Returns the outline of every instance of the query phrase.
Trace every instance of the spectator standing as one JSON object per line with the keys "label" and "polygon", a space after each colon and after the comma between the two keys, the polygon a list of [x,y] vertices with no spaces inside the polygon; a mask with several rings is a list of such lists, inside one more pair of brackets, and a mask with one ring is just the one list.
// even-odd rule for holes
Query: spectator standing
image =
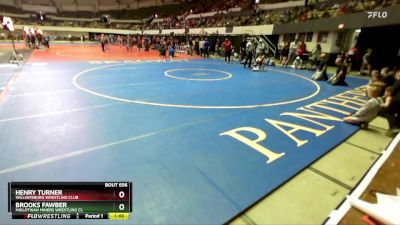
{"label": "spectator standing", "polygon": [[266,48],[265,44],[261,38],[260,38],[256,48],[256,54],[255,58],[257,58],[261,55],[264,55],[265,53],[265,48]]}
{"label": "spectator standing", "polygon": [[221,56],[220,53],[220,47],[221,45],[220,40],[218,37],[215,43],[215,52],[217,56]]}
{"label": "spectator standing", "polygon": [[224,51],[225,55],[225,62],[230,63],[231,59],[232,47],[232,42],[227,38],[226,38],[223,44]]}
{"label": "spectator standing", "polygon": [[207,57],[208,59],[210,52],[210,43],[208,39],[209,38],[205,38],[204,45],[204,57]]}
{"label": "spectator standing", "polygon": [[105,52],[106,38],[107,37],[103,34],[102,33],[100,39],[102,51]]}
{"label": "spectator standing", "polygon": [[169,56],[170,58],[175,57],[174,52],[175,54],[175,49],[173,45],[171,44],[169,47]]}
{"label": "spectator standing", "polygon": [[124,45],[125,45],[128,52],[132,52],[132,48],[130,43],[131,37],[128,35],[127,37],[123,39]]}
{"label": "spectator standing", "polygon": [[290,43],[289,50],[289,55],[288,53],[289,60],[289,64],[294,61],[296,54],[296,52],[299,47],[298,39],[295,39],[294,41]]}
{"label": "spectator standing", "polygon": [[30,43],[31,48],[37,49],[35,48],[37,48],[36,43],[36,38],[34,34],[34,30],[32,29],[31,28],[30,35],[30,39],[31,45]]}
{"label": "spectator standing", "polygon": [[210,44],[209,49],[209,53],[210,55],[214,55],[215,53],[215,43],[214,45],[215,38],[214,41],[210,39],[209,40],[209,46]]}
{"label": "spectator standing", "polygon": [[132,37],[128,35],[128,43],[130,47],[130,51],[132,51],[132,48],[135,44],[134,38],[132,38]]}
{"label": "spectator standing", "polygon": [[202,39],[204,38],[202,38],[199,43],[200,56],[204,56],[205,50],[204,52],[205,45],[205,41]]}
{"label": "spectator standing", "polygon": [[189,55],[191,55],[192,57],[193,53],[193,44],[194,46],[192,38],[189,39],[188,47],[188,51]]}
{"label": "spectator standing", "polygon": [[44,46],[48,48],[49,48],[50,36],[46,35],[44,38]]}
{"label": "spectator standing", "polygon": [[352,58],[349,54],[348,52],[350,51],[348,51],[342,50],[340,54],[339,53],[338,58],[342,58],[346,64],[347,66],[347,73],[350,73],[352,65]]}
{"label": "spectator standing", "polygon": [[356,62],[357,61],[358,49],[355,45],[354,47],[349,50],[348,53],[348,57],[350,58],[351,64],[347,66],[350,68],[348,68],[348,72],[350,72],[351,71],[353,66],[353,62]]}
{"label": "spectator standing", "polygon": [[143,41],[144,51],[149,51],[150,47],[150,42],[149,38],[144,38]]}
{"label": "spectator standing", "polygon": [[159,48],[160,56],[160,57],[165,58],[166,58],[166,48],[165,43],[162,43]]}
{"label": "spectator standing", "polygon": [[372,49],[367,49],[367,51],[364,55],[362,61],[361,69],[360,70],[360,75],[364,75],[369,76],[371,72],[371,59]]}
{"label": "spectator standing", "polygon": [[302,41],[299,45],[298,49],[296,51],[296,56],[299,56],[302,61],[305,61],[304,55],[306,52],[306,46],[304,41]]}
{"label": "spectator standing", "polygon": [[289,58],[288,58],[290,46],[288,42],[286,42],[281,51],[281,55],[282,59],[281,63],[283,67],[288,67],[289,63]]}
{"label": "spectator standing", "polygon": [[141,51],[142,45],[142,38],[138,38],[138,40],[137,47],[139,51]]}
{"label": "spectator standing", "polygon": [[349,74],[351,72],[353,63],[353,57],[354,56],[350,55],[351,51],[345,51],[344,54],[345,62],[347,66],[347,73]]}
{"label": "spectator standing", "polygon": [[322,53],[322,49],[320,44],[317,44],[315,48],[313,50],[310,57],[311,65],[311,66],[315,67],[314,66],[318,65],[320,61],[320,57]]}
{"label": "spectator standing", "polygon": [[198,37],[195,41],[194,48],[196,55],[199,55],[200,54],[199,47],[199,41]]}
{"label": "spectator standing", "polygon": [[247,42],[245,38],[243,38],[240,46],[240,60],[238,61],[242,62],[246,56],[246,46]]}

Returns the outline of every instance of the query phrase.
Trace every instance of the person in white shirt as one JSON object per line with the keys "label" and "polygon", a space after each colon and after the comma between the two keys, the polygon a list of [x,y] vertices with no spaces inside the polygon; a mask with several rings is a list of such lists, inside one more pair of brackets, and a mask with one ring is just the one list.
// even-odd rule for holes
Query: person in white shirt
{"label": "person in white shirt", "polygon": [[299,47],[299,43],[298,39],[295,39],[294,41],[290,43],[289,52],[288,59],[289,57],[289,64],[293,62],[294,61],[296,56],[296,52]]}
{"label": "person in white shirt", "polygon": [[254,41],[252,39],[248,39],[248,41],[246,45],[246,59],[244,63],[244,67],[246,67],[246,64],[248,64],[248,68],[251,68],[251,64],[253,56],[254,45]]}
{"label": "person in white shirt", "polygon": [[199,44],[200,56],[204,56],[205,54],[204,48],[205,44],[204,38],[203,40],[202,38],[199,42]]}
{"label": "person in white shirt", "polygon": [[356,124],[361,125],[362,128],[367,129],[368,127],[368,123],[377,117],[378,113],[381,109],[381,105],[383,105],[383,102],[381,98],[378,98],[380,93],[379,94],[380,90],[378,87],[372,86],[368,86],[367,89],[367,95],[369,99],[357,112],[350,116],[343,118],[343,121],[347,123]]}
{"label": "person in white shirt", "polygon": [[260,38],[256,48],[256,54],[255,58],[257,58],[261,55],[265,54],[266,47],[265,44],[261,38]]}

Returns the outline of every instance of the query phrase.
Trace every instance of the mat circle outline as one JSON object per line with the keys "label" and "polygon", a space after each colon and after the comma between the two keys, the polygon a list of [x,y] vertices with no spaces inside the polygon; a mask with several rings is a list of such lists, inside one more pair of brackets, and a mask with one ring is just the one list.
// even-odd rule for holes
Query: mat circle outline
{"label": "mat circle outline", "polygon": [[287,74],[306,80],[313,84],[317,88],[314,92],[307,96],[300,98],[286,101],[270,103],[259,104],[245,105],[229,105],[225,106],[215,105],[201,105],[179,104],[174,104],[154,102],[147,101],[141,100],[135,100],[117,97],[100,93],[89,89],[79,85],[77,81],[79,77],[86,73],[111,67],[118,66],[127,65],[125,64],[114,64],[110,65],[102,66],[84,70],[75,75],[72,79],[73,85],[80,90],[96,96],[127,103],[133,103],[145,105],[167,107],[182,108],[205,109],[247,109],[256,108],[277,106],[290,104],[299,102],[304,101],[310,99],[314,97],[319,93],[321,89],[318,83],[310,79],[294,73],[272,69],[269,70]]}
{"label": "mat circle outline", "polygon": [[[212,69],[198,68],[177,68],[179,69],[174,69],[168,70],[164,72],[164,75],[171,78],[181,80],[202,81],[213,81],[224,80],[232,78],[234,76],[230,73],[225,71]],[[227,76],[219,78],[188,78],[171,75],[170,73],[176,71],[183,71],[185,70],[192,70],[209,71],[218,72],[227,75]]]}

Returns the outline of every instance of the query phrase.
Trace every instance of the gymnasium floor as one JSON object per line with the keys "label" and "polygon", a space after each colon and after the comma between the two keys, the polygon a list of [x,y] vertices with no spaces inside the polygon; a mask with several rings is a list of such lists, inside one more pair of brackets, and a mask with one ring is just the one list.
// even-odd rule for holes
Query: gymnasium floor
{"label": "gymnasium floor", "polygon": [[[343,123],[340,119],[359,108],[365,102],[363,86],[368,82],[364,79],[349,77],[347,87],[333,87],[324,82],[310,81],[311,72],[277,67],[268,67],[266,72],[251,72],[237,63],[227,64],[217,59],[202,59],[180,55],[172,60],[159,58],[156,52],[126,52],[125,48],[113,47],[104,54],[97,45],[54,45],[49,49],[33,51],[24,67],[1,67],[0,78],[4,89],[0,104],[0,145],[3,159],[0,163],[0,193],[7,193],[7,181],[130,181],[134,182],[133,219],[120,224],[219,224],[229,222],[236,224],[276,224],[321,223],[359,181],[391,139],[384,136],[385,121],[379,118],[372,123],[369,131],[358,131],[358,127]],[[6,194],[0,204],[0,224],[27,224],[27,221],[12,221],[7,212]],[[76,221],[45,221],[40,224],[77,224]],[[81,224],[104,224],[108,221],[80,221]],[[343,100],[350,98],[350,102],[340,105]],[[314,106],[322,101],[325,107]]]}

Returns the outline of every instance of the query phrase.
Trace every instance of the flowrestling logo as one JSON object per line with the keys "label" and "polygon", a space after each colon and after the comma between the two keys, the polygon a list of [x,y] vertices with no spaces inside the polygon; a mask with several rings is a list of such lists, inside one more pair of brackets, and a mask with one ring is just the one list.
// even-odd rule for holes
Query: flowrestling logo
{"label": "flowrestling logo", "polygon": [[388,17],[388,12],[386,11],[368,11],[367,14],[368,14],[368,18],[372,18],[370,19],[375,18],[384,19]]}

